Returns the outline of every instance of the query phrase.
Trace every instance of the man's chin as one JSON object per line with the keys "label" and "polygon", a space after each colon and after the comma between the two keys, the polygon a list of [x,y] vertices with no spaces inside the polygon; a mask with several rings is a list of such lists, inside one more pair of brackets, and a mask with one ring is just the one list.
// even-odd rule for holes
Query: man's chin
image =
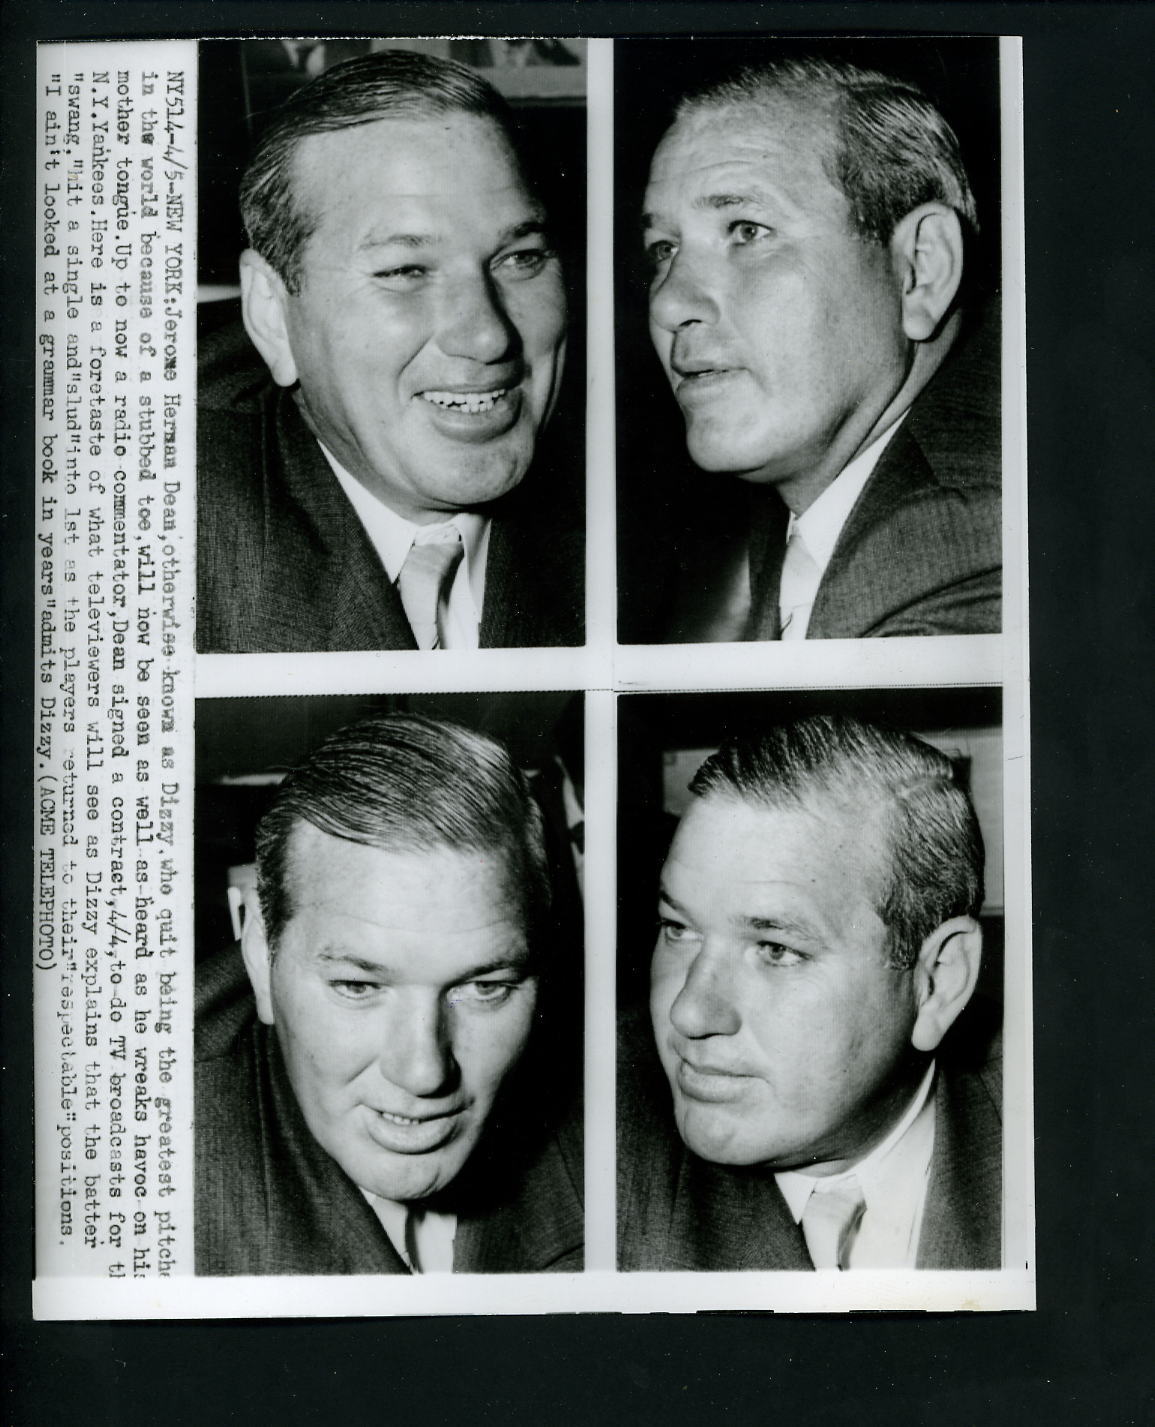
{"label": "man's chin", "polygon": [[677,1127],[682,1140],[693,1153],[706,1162],[729,1167],[748,1167],[767,1164],[767,1153],[773,1154],[771,1147],[764,1142],[753,1142],[745,1133],[745,1127],[728,1114],[716,1109],[704,1110],[699,1106],[679,1108],[676,1115]]}
{"label": "man's chin", "polygon": [[510,450],[488,449],[473,450],[464,457],[459,451],[446,451],[445,459],[431,475],[427,488],[446,513],[492,505],[507,496],[521,484],[529,469],[533,450],[519,447]]}
{"label": "man's chin", "polygon": [[[419,1201],[428,1198],[444,1189],[456,1178],[463,1166],[464,1160],[458,1161],[458,1157],[413,1157],[412,1163],[382,1165],[374,1167],[372,1172],[366,1175],[367,1182],[358,1185],[381,1198],[401,1202]],[[430,1159],[431,1163],[422,1163],[423,1159]]]}

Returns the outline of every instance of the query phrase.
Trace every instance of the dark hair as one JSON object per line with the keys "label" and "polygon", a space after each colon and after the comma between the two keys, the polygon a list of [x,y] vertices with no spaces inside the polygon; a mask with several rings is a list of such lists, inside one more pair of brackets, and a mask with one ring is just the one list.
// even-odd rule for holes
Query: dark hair
{"label": "dark hair", "polygon": [[501,743],[459,725],[412,715],[396,714],[366,718],[331,735],[281,784],[272,806],[257,828],[256,843],[259,899],[268,943],[273,949],[292,914],[290,836],[304,822],[328,835],[388,851],[455,851],[497,853],[506,857],[511,886],[521,892],[531,932],[549,908],[550,890],[540,813],[526,782]]}
{"label": "dark hair", "polygon": [[515,148],[512,113],[500,93],[466,66],[414,52],[387,49],[336,65],[293,94],[272,113],[254,149],[240,185],[240,207],[249,243],[279,274],[291,293],[298,289],[301,250],[319,222],[320,215],[306,211],[293,195],[292,162],[297,144],[306,137],[364,125],[385,118],[425,118],[460,112],[490,119],[500,127]]}
{"label": "dark hair", "polygon": [[829,176],[848,199],[855,229],[866,239],[887,245],[900,220],[922,203],[938,201],[957,211],[968,240],[979,231],[976,206],[956,135],[934,104],[915,83],[843,62],[807,56],[751,66],[686,96],[677,108],[678,119],[704,109],[760,103],[777,94],[825,112],[832,122],[834,146],[824,159]]}
{"label": "dark hair", "polygon": [[733,740],[704,762],[689,786],[695,796],[733,796],[772,808],[809,806],[819,798],[861,816],[864,809],[880,814],[885,841],[878,860],[882,873],[875,907],[889,934],[890,964],[904,969],[913,965],[923,941],[941,924],[958,915],[978,916],[983,898],[983,844],[975,812],[965,791],[959,786],[952,763],[945,755],[911,734],[887,730],[846,715],[825,715],[777,726],[758,736]]}

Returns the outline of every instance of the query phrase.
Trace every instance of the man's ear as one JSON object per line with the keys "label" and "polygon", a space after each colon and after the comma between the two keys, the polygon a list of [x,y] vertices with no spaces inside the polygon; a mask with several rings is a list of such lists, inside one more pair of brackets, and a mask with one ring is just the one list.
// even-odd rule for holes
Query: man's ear
{"label": "man's ear", "polygon": [[914,979],[917,1013],[910,1039],[915,1049],[926,1052],[934,1051],[973,995],[981,965],[982,932],[978,922],[970,916],[960,916],[943,923],[922,943],[914,970]]}
{"label": "man's ear", "polygon": [[267,365],[275,382],[282,387],[291,387],[297,382],[297,371],[287,331],[287,304],[289,295],[280,276],[267,261],[251,248],[241,254],[240,265],[243,321],[248,334]]}
{"label": "man's ear", "polygon": [[255,998],[258,1015],[261,1021],[269,1025],[275,1024],[271,992],[271,951],[269,947],[256,891],[250,887],[245,894],[245,916],[241,939],[242,955]]}
{"label": "man's ear", "polygon": [[935,335],[958,291],[963,272],[964,246],[961,225],[957,213],[944,203],[931,202],[919,206],[906,215],[895,228],[890,244],[892,259],[902,284],[901,293],[903,330],[911,341],[927,341]]}

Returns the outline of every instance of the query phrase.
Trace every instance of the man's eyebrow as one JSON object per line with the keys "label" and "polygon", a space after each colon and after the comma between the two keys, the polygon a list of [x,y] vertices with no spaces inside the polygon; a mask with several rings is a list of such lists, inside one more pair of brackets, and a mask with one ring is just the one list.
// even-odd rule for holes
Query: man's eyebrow
{"label": "man's eyebrow", "polygon": [[[712,193],[700,195],[693,200],[692,207],[695,211],[722,211],[733,208],[751,205],[760,205],[772,202],[772,195],[757,186],[741,191]],[[652,228],[665,226],[660,214],[644,211],[641,217],[641,227],[643,232]]]}
{"label": "man's eyebrow", "polygon": [[[503,957],[497,957],[477,966],[466,968],[459,979],[465,981],[493,974],[500,971],[515,971],[526,974],[531,972],[534,959],[529,948],[521,947]],[[316,960],[323,965],[337,965],[354,968],[370,974],[390,975],[393,969],[388,963],[340,949],[323,949],[316,954]]]}
{"label": "man's eyebrow", "polygon": [[[409,250],[422,250],[437,246],[444,240],[437,233],[400,231],[381,233],[369,233],[358,246],[365,251],[393,247]],[[509,226],[497,235],[495,246],[499,248],[527,237],[548,235],[548,227],[544,215],[536,215]]]}
{"label": "man's eyebrow", "polygon": [[506,229],[499,235],[498,246],[502,246],[529,236],[548,236],[548,225],[543,214],[522,221]]}
{"label": "man's eyebrow", "polygon": [[321,950],[316,955],[317,961],[324,964],[339,964],[353,967],[367,972],[380,973],[386,973],[390,969],[386,963],[360,956],[352,951],[335,950]]}
{"label": "man's eyebrow", "polygon": [[769,201],[769,195],[761,188],[753,187],[741,192],[725,192],[702,195],[695,199],[692,206],[697,210],[716,211],[753,204],[760,204]]}
{"label": "man's eyebrow", "polygon": [[733,919],[734,924],[744,929],[760,932],[778,932],[810,939],[817,937],[817,930],[807,922],[784,915],[765,917],[754,915],[736,914]]}
{"label": "man's eyebrow", "polygon": [[659,886],[659,901],[665,904],[680,915],[684,916],[688,915],[687,910],[670,894],[663,884]]}
{"label": "man's eyebrow", "polygon": [[358,246],[365,251],[381,247],[398,247],[414,250],[427,248],[436,244],[439,240],[435,234],[398,232],[397,233],[369,234]]}

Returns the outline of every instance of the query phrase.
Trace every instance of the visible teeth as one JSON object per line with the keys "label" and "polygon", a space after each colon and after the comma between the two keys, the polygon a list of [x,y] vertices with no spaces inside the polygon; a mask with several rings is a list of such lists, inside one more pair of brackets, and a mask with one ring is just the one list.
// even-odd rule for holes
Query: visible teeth
{"label": "visible teeth", "polygon": [[390,1112],[385,1111],[379,1112],[382,1118],[399,1125],[415,1125],[421,1123],[418,1119],[414,1119]]}
{"label": "visible teeth", "polygon": [[492,410],[500,398],[505,395],[505,389],[498,389],[487,392],[465,393],[455,393],[443,391],[426,391],[422,393],[424,399],[446,409],[462,411],[472,414],[479,414]]}

